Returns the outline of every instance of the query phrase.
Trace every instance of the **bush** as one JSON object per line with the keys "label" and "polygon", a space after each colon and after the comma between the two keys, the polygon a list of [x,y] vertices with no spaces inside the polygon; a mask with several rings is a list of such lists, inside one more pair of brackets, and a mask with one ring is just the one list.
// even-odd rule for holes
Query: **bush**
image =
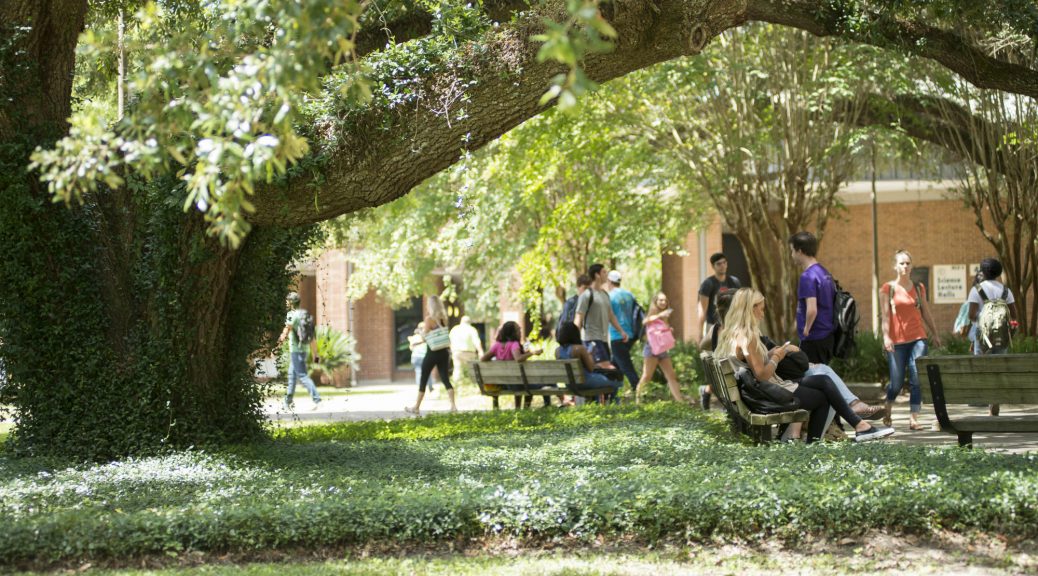
{"label": "bush", "polygon": [[[697,345],[691,342],[678,341],[675,346],[670,352],[670,357],[683,392],[686,396],[693,397],[698,396],[698,388],[706,383]],[[646,398],[651,399],[671,399],[662,370],[657,369],[653,377],[647,385]],[[644,360],[641,355],[642,344],[640,343],[632,348],[632,356],[636,369],[640,374],[643,370]]]}
{"label": "bush", "polygon": [[877,382],[886,383],[889,379],[889,370],[882,338],[876,336],[870,331],[857,332],[855,340],[857,347],[853,356],[845,360],[835,357],[830,365],[845,382]]}
{"label": "bush", "polygon": [[884,444],[742,445],[726,434],[723,418],[669,402],[638,406],[590,407],[570,410],[479,413],[408,420],[338,424],[282,430],[275,441],[213,453],[186,451],[163,457],[124,460],[104,465],[70,465],[54,460],[0,458],[0,565],[9,566],[195,552],[240,552],[350,544],[444,540],[504,535],[521,539],[610,538],[701,540],[707,538],[801,538],[804,534],[852,535],[875,529],[898,533],[983,530],[1015,538],[1038,536],[1038,461],[1037,457]]}

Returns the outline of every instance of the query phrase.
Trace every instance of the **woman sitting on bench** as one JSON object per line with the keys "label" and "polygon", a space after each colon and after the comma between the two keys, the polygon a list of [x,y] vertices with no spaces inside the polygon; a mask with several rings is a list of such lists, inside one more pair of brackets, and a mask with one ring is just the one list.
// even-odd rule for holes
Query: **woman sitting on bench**
{"label": "woman sitting on bench", "polygon": [[579,385],[578,390],[591,389],[610,388],[608,395],[615,396],[621,383],[610,379],[604,375],[594,371],[597,365],[581,339],[580,329],[572,322],[562,322],[556,336],[559,346],[556,350],[556,359],[576,359],[580,361],[584,370],[584,383]]}
{"label": "woman sitting on bench", "polygon": [[[522,362],[533,356],[540,354],[543,350],[537,349],[531,349],[529,345],[523,346],[522,330],[516,321],[506,321],[498,330],[495,341],[490,348],[479,360],[484,361],[515,361]],[[524,395],[514,395],[515,408],[518,409],[523,405]],[[525,396],[525,406],[530,408],[532,396]],[[543,396],[545,406],[550,406],[550,396]],[[532,388],[541,386],[530,386]]]}
{"label": "woman sitting on bench", "polygon": [[824,375],[805,376],[799,383],[778,379],[775,373],[778,364],[785,356],[789,349],[787,345],[780,345],[769,352],[762,343],[759,325],[764,315],[765,299],[761,293],[751,288],[743,288],[736,292],[725,320],[715,355],[719,357],[728,357],[738,366],[746,366],[758,380],[768,380],[792,392],[800,401],[801,407],[810,412],[807,441],[811,443],[819,440],[824,432],[830,406],[856,431],[855,441],[861,442],[886,437],[893,433],[893,428],[875,428],[860,418],[848,405],[831,379]]}

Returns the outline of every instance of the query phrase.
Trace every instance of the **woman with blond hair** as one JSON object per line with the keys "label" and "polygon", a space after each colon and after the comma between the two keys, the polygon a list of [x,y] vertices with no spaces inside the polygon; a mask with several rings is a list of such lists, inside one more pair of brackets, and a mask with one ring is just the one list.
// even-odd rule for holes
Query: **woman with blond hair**
{"label": "woman with blond hair", "polygon": [[[642,375],[637,385],[636,396],[636,402],[640,403],[647,383],[653,376],[657,367],[661,368],[667,381],[668,387],[672,397],[675,401],[684,403],[688,401],[682,393],[672,361],[667,350],[654,354],[648,341],[644,346],[642,355],[644,360]],[[669,302],[665,293],[659,291],[652,300],[644,322],[646,332],[657,330],[670,331],[669,318],[673,311],[669,306]]]}
{"label": "woman with blond hair", "polygon": [[449,337],[447,333],[448,319],[444,305],[438,296],[432,295],[427,298],[428,314],[422,325],[422,335],[426,342],[428,350],[423,360],[418,393],[414,406],[406,406],[405,411],[412,414],[420,415],[420,409],[425,393],[426,387],[434,367],[436,368],[444,387],[447,391],[452,413],[458,412],[455,401],[455,391],[452,387],[450,380],[449,368],[450,356]]}
{"label": "woman with blond hair", "polygon": [[894,258],[894,268],[897,274],[896,279],[883,285],[880,290],[880,306],[884,348],[887,354],[890,378],[886,399],[887,415],[883,421],[888,427],[891,423],[891,409],[907,377],[910,391],[910,430],[922,430],[923,426],[918,421],[918,416],[921,411],[921,393],[916,365],[916,359],[927,354],[927,327],[936,346],[941,346],[941,341],[930,313],[925,285],[911,280],[912,258],[908,250],[896,250]]}
{"label": "woman with blond hair", "polygon": [[798,382],[786,381],[775,376],[777,366],[791,348],[787,343],[768,351],[761,341],[760,322],[764,315],[765,299],[761,293],[751,288],[743,288],[736,292],[725,320],[715,353],[715,357],[728,357],[738,366],[747,367],[758,381],[770,381],[790,391],[800,402],[802,408],[810,412],[808,427],[808,442],[816,442],[824,434],[830,406],[856,431],[855,441],[861,442],[886,437],[893,433],[893,428],[877,429],[860,418],[848,405],[831,379],[823,374],[806,376]]}

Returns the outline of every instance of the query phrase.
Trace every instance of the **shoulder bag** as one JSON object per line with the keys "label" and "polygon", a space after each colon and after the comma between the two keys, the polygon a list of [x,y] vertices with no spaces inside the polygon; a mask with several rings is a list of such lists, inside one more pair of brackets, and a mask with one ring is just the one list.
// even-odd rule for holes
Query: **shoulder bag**
{"label": "shoulder bag", "polygon": [[800,409],[800,401],[789,390],[771,382],[757,380],[750,370],[741,366],[736,372],[735,376],[742,400],[752,412],[760,414],[768,414],[794,411]]}
{"label": "shoulder bag", "polygon": [[426,333],[424,337],[427,345],[430,351],[438,351],[448,348],[450,344],[449,333],[448,328],[438,325],[436,328]]}

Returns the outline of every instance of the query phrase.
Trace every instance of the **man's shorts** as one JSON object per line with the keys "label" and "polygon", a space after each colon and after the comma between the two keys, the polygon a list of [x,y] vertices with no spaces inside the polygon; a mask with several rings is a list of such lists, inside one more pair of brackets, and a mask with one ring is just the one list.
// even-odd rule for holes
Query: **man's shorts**
{"label": "man's shorts", "polygon": [[824,338],[817,340],[800,341],[800,348],[808,357],[810,363],[814,364],[818,363],[823,364],[829,364],[833,357],[834,351],[835,339],[833,334],[830,334]]}
{"label": "man's shorts", "polygon": [[585,347],[586,347],[595,363],[611,360],[611,355],[609,347],[605,341],[597,340],[588,340],[583,342]]}

